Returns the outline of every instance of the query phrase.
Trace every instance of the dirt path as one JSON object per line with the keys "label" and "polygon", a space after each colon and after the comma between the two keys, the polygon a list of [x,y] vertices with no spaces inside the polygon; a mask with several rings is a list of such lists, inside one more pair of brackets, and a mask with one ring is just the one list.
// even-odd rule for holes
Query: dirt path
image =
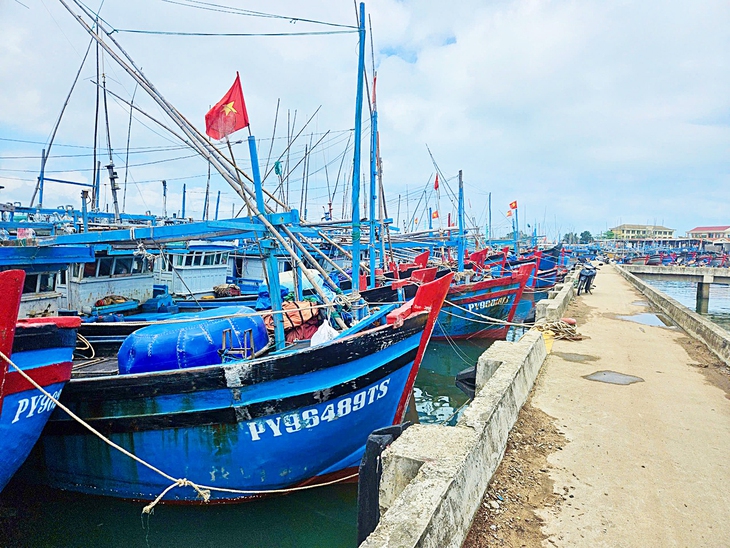
{"label": "dirt path", "polygon": [[[579,331],[588,338],[579,342],[556,341],[536,383],[530,405],[526,405],[512,434],[504,460],[494,479],[464,546],[563,547],[711,547],[730,546],[730,378],[726,369],[707,350],[676,329],[645,325],[617,318],[651,311],[641,296],[610,267],[600,269],[593,294],[577,298],[568,314],[578,319]],[[636,376],[642,380],[626,386],[593,381],[583,378],[601,370]],[[541,434],[550,445],[540,445]]]}

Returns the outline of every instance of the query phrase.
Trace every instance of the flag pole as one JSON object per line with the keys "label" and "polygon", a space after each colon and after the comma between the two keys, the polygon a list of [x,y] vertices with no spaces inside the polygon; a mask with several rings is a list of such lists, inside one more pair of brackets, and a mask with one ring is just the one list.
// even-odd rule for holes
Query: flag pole
{"label": "flag pole", "polygon": [[[231,158],[231,162],[234,168],[239,185],[243,188],[243,183],[240,175],[240,171],[236,163],[236,162],[230,141],[227,134],[225,138],[226,142]],[[251,211],[248,205],[248,202],[246,202],[247,214],[248,217],[251,217]],[[251,136],[250,127],[249,125],[249,136]]]}

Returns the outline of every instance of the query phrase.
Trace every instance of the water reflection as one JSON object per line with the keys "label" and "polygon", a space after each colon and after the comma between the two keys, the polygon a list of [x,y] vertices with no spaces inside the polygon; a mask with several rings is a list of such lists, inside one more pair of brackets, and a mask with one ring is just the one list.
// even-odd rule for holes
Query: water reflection
{"label": "water reflection", "polygon": [[40,546],[57,547],[110,547],[133,546],[191,548],[228,546],[245,547],[277,547],[292,548],[304,546],[350,548],[356,544],[356,500],[357,486],[353,484],[331,486],[270,499],[234,505],[178,506],[158,506],[152,516],[141,517],[142,504],[54,491],[34,490],[11,484],[2,494],[2,505],[6,511],[0,519],[0,545],[10,547]]}
{"label": "water reflection", "polygon": [[457,373],[476,364],[478,357],[491,345],[492,341],[483,340],[481,341],[431,341],[424,357],[414,390],[416,406],[420,422],[425,423],[441,423],[445,421],[454,422],[456,418],[455,413],[468,399],[466,395],[455,386],[454,380]]}

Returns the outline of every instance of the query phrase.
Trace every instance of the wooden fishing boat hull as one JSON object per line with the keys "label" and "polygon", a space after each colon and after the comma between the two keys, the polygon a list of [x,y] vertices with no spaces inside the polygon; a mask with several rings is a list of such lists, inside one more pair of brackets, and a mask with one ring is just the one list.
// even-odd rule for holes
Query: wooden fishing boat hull
{"label": "wooden fishing boat hull", "polygon": [[[547,270],[538,270],[537,277],[532,287],[539,290],[543,290],[551,288],[555,286],[557,282],[559,268],[555,266]],[[528,282],[527,286],[530,286],[529,281]]]}
{"label": "wooden fishing boat hull", "polygon": [[[64,403],[110,439],[172,476],[215,487],[243,491],[248,493],[212,492],[212,502],[234,502],[340,475],[358,466],[370,431],[401,422],[425,348],[450,281],[450,276],[421,288],[430,288],[431,297],[420,292],[413,301],[388,315],[388,324],[349,337],[299,351],[281,353],[249,361],[238,361],[206,367],[135,375],[120,375],[72,380],[64,394]],[[68,490],[128,499],[152,500],[170,485],[170,481],[113,449],[58,410],[53,416],[40,443],[40,472],[48,485]],[[190,487],[168,492],[163,501],[196,502],[196,492]]]}
{"label": "wooden fishing boat hull", "polygon": [[[64,386],[71,376],[71,362],[76,340],[76,330],[79,322],[78,318],[47,318],[21,321],[14,327],[6,325],[13,313],[3,310],[0,314],[5,325],[4,332],[10,336],[5,341],[13,346],[11,358],[16,365],[55,397],[59,397]],[[3,361],[2,365],[3,381],[0,385],[0,492],[25,460],[38,440],[55,404]],[[23,272],[12,281],[8,276],[17,270],[0,273],[0,281],[5,293],[2,309],[13,308],[13,303],[6,303],[13,281],[20,279],[18,295],[22,287]],[[14,314],[17,318],[18,308],[16,304]],[[6,346],[4,353],[11,354]]]}
{"label": "wooden fishing boat hull", "polygon": [[[489,279],[467,284],[451,285],[441,310],[433,335],[434,340],[442,340],[450,338],[465,339],[504,339],[510,327],[498,322],[507,322],[512,321],[523,291],[535,265],[531,262],[520,266],[516,271],[502,277]],[[371,304],[398,301],[397,291],[388,285],[361,292],[362,297]],[[415,284],[406,284],[402,289],[406,299],[419,287]],[[499,321],[485,323],[484,315]]]}
{"label": "wooden fishing boat hull", "polygon": [[[500,322],[512,322],[530,273],[534,268],[534,264],[522,265],[516,272],[508,276],[471,283],[451,286],[440,314],[433,336],[434,340],[453,339],[505,339],[510,326]],[[496,319],[497,323],[486,320],[485,317]]]}

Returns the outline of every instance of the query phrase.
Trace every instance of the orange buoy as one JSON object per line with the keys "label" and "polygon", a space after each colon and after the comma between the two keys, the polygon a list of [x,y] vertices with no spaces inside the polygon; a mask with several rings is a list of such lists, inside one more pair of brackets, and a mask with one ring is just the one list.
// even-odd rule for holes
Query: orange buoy
{"label": "orange buoy", "polygon": [[577,324],[576,320],[573,318],[563,317],[565,318],[561,318],[561,321],[567,324],[574,326]]}

